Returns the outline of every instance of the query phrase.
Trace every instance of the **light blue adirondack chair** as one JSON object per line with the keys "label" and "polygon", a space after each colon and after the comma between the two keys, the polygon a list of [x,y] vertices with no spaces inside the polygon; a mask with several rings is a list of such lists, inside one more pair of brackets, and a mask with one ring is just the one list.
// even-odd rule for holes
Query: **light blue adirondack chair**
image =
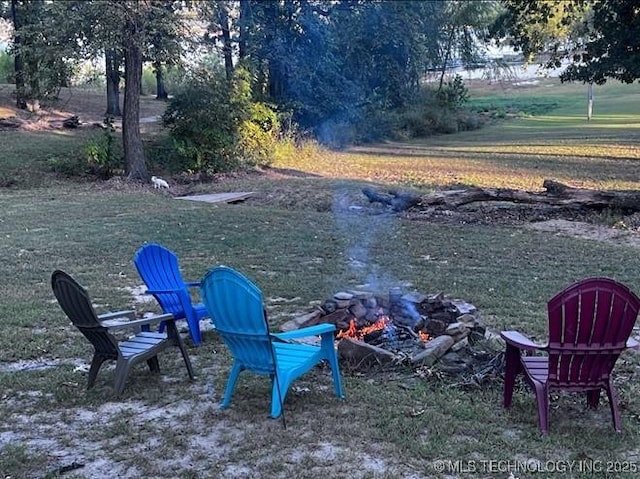
{"label": "light blue adirondack chair", "polygon": [[[240,372],[247,370],[259,375],[270,376],[272,383],[271,416],[277,418],[283,414],[283,404],[291,383],[323,360],[327,361],[331,368],[335,393],[340,398],[344,398],[338,361],[334,341],[335,325],[324,324],[283,333],[270,333],[263,304],[263,296],[258,287],[240,273],[228,267],[218,266],[208,271],[201,282],[201,295],[205,305],[212,316],[216,318],[216,329],[232,353],[234,360],[221,406],[226,409],[230,404],[234,388]],[[291,339],[321,335],[320,345],[296,343]]]}
{"label": "light blue adirondack chair", "polygon": [[138,272],[148,289],[146,293],[154,296],[164,312],[173,314],[176,320],[185,319],[188,325],[191,337],[196,347],[201,343],[200,320],[209,316],[204,304],[193,302],[190,295],[190,288],[196,288],[201,284],[197,282],[185,282],[180,271],[179,264],[176,254],[163,246],[155,243],[150,243],[141,247],[136,253],[133,260]]}

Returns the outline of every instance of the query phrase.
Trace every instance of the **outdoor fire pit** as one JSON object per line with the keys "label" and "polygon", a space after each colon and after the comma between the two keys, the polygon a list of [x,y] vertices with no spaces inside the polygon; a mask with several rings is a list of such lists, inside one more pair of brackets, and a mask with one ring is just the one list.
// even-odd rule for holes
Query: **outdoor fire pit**
{"label": "outdoor fire pit", "polygon": [[336,339],[339,358],[357,366],[369,366],[373,364],[399,363],[420,366],[430,366],[446,354],[455,353],[486,338],[486,328],[476,307],[461,299],[447,299],[443,293],[427,295],[416,292],[403,293],[401,288],[391,288],[387,295],[382,296],[366,291],[345,290],[337,293],[314,310],[285,324],[282,330],[290,330],[322,323],[331,323],[337,327]]}

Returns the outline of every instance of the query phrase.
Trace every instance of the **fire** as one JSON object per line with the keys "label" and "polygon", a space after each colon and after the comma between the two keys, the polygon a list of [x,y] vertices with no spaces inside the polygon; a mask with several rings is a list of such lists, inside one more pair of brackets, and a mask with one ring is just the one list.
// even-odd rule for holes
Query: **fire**
{"label": "fire", "polygon": [[362,340],[366,335],[371,333],[377,331],[381,330],[390,325],[390,320],[387,316],[383,316],[371,325],[361,328],[357,328],[355,319],[350,320],[348,329],[340,331],[337,336],[337,340],[338,339],[345,337],[357,340]]}
{"label": "fire", "polygon": [[431,340],[431,338],[429,334],[423,331],[418,331],[420,338],[423,342],[424,343],[425,343]]}

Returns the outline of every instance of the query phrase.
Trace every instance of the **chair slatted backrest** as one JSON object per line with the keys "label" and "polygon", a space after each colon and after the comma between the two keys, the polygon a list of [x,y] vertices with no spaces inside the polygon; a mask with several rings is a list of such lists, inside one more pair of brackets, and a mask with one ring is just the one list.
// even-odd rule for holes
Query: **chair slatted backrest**
{"label": "chair slatted backrest", "polygon": [[584,389],[590,386],[597,387],[607,381],[617,359],[626,346],[626,342],[631,333],[640,309],[640,299],[627,287],[609,278],[588,278],[570,286],[553,297],[548,303],[549,335],[549,384],[566,388]]}
{"label": "chair slatted backrest", "polygon": [[260,374],[273,374],[275,370],[275,361],[264,310],[262,293],[258,287],[239,272],[225,266],[213,267],[206,273],[201,283],[201,293],[204,304],[211,315],[216,318],[216,331],[220,334],[236,360],[242,363],[245,368]]}
{"label": "chair slatted backrest", "polygon": [[51,282],[53,291],[60,306],[67,316],[72,322],[92,344],[97,351],[107,356],[118,358],[118,344],[116,339],[109,333],[107,328],[101,325],[91,302],[88,292],[67,273],[57,269],[52,274]]}
{"label": "chair slatted backrest", "polygon": [[[160,245],[153,243],[149,243],[140,248],[136,253],[134,257],[134,263],[139,274],[149,290],[168,290],[173,289],[183,291],[179,294],[187,295],[187,288],[180,271],[178,259],[175,253]],[[165,313],[172,313],[178,318],[184,317],[183,304],[180,299],[180,295],[169,293],[156,293],[154,296]]]}

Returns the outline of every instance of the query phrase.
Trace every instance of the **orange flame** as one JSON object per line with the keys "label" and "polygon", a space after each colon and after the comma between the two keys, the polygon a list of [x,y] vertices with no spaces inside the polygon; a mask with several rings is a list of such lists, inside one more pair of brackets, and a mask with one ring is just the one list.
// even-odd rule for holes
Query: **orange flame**
{"label": "orange flame", "polygon": [[337,336],[337,340],[338,339],[345,337],[357,340],[362,340],[366,335],[376,331],[382,330],[390,324],[390,320],[387,316],[383,316],[371,325],[360,328],[357,327],[355,319],[350,320],[348,329],[340,331]]}
{"label": "orange flame", "polygon": [[431,340],[431,338],[429,334],[423,331],[418,331],[420,338],[423,342],[424,343],[425,343]]}

